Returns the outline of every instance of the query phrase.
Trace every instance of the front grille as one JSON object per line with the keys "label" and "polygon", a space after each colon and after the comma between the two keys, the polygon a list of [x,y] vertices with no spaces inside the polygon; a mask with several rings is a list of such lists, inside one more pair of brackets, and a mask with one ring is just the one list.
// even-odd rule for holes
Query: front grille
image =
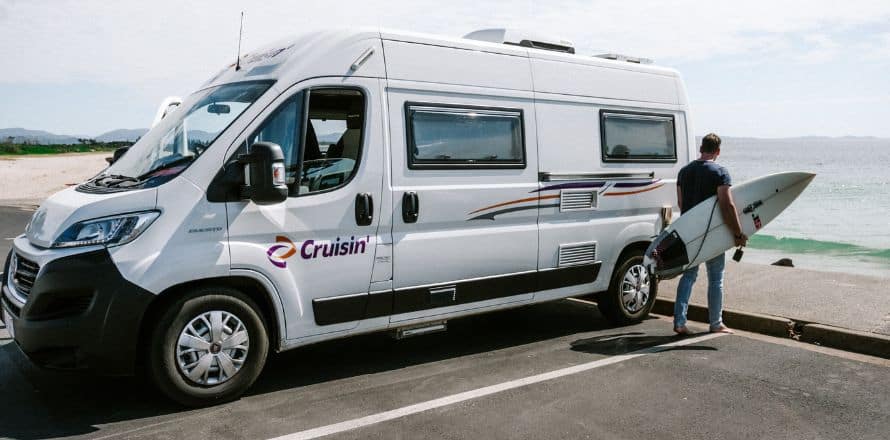
{"label": "front grille", "polygon": [[21,297],[27,299],[39,273],[40,268],[38,264],[32,261],[13,253],[13,258],[11,263],[12,279],[12,286]]}

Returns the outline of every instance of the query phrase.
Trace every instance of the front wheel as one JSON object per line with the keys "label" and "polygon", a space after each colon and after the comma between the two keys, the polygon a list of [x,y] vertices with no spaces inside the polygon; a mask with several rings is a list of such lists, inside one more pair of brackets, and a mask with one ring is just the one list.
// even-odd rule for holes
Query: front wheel
{"label": "front wheel", "polygon": [[264,324],[256,306],[250,298],[236,290],[224,287],[199,288],[185,295],[167,308],[158,321],[152,335],[149,353],[149,371],[153,380],[163,393],[174,400],[188,406],[203,406],[226,402],[237,398],[256,380],[264,365],[268,351],[268,339]]}
{"label": "front wheel", "polygon": [[601,313],[612,323],[622,325],[637,323],[646,318],[653,307],[657,293],[657,281],[651,277],[643,263],[643,256],[641,251],[635,251],[623,255],[612,276],[608,291],[601,294],[598,301],[598,307]]}

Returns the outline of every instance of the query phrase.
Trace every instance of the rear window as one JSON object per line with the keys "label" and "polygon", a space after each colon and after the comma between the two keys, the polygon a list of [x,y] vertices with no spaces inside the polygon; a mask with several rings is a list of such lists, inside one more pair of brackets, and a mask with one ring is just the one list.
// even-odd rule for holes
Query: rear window
{"label": "rear window", "polygon": [[409,158],[409,168],[523,168],[525,164],[522,111],[505,109],[452,107],[423,104],[406,104],[406,111]]}
{"label": "rear window", "polygon": [[644,113],[601,111],[602,158],[604,162],[677,162],[676,149],[674,119],[673,115],[664,115]]}

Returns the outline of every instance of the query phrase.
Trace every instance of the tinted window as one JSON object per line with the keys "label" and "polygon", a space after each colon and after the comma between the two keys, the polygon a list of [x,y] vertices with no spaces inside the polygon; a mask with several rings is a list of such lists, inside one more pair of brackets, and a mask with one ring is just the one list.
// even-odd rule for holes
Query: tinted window
{"label": "tinted window", "polygon": [[259,141],[273,142],[281,146],[285,158],[286,178],[291,196],[304,195],[331,190],[349,182],[357,170],[363,140],[364,98],[361,92],[351,89],[324,88],[309,91],[308,111],[304,111],[306,92],[300,92],[279,107],[248,140],[248,146]]}
{"label": "tinted window", "polygon": [[424,105],[407,105],[409,164],[412,168],[433,167],[524,167],[524,148],[522,118],[522,112],[518,110],[477,109],[442,107]]}
{"label": "tinted window", "polygon": [[604,161],[618,162],[623,161],[676,161],[675,133],[673,116],[667,115],[660,115],[601,112],[602,132],[602,152]]}
{"label": "tinted window", "polygon": [[356,172],[361,156],[362,149],[365,106],[364,96],[358,90],[325,88],[311,91],[309,102],[308,119],[299,194],[307,194],[329,190],[347,184]]}

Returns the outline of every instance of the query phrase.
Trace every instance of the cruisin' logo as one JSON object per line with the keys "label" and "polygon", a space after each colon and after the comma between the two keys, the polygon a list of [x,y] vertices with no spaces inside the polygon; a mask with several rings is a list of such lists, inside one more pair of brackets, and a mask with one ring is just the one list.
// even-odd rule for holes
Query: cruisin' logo
{"label": "cruisin' logo", "polygon": [[[334,240],[305,240],[299,248],[299,254],[302,259],[308,260],[358,254],[365,254],[371,236],[356,239],[354,235],[347,240],[337,236]],[[298,246],[285,236],[276,236],[276,243],[267,249],[267,255],[270,262],[278,268],[287,268],[287,259],[297,254]]]}
{"label": "cruisin' logo", "polygon": [[[280,268],[286,268],[286,259],[292,256],[296,253],[296,247],[294,243],[285,236],[276,236],[276,244],[270,247],[267,251],[267,256],[272,264]],[[282,253],[277,252],[283,249],[288,249]]]}

